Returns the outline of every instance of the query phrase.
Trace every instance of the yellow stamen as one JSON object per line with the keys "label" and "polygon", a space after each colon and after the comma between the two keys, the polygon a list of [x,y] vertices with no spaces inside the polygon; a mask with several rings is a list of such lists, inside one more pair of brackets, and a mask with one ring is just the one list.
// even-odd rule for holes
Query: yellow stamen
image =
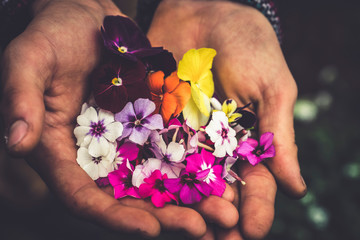
{"label": "yellow stamen", "polygon": [[118,78],[113,78],[112,80],[112,84],[116,86],[121,86],[122,84],[122,80],[119,76]]}

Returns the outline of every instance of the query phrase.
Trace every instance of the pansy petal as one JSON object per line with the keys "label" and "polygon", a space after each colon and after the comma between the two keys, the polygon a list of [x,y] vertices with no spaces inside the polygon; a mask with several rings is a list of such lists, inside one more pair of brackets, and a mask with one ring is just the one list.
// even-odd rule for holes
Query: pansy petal
{"label": "pansy petal", "polygon": [[188,126],[195,130],[199,130],[201,126],[205,126],[209,119],[209,116],[207,116],[203,114],[200,112],[192,98],[190,98],[186,106],[184,107],[183,112],[184,118],[187,122]]}
{"label": "pansy petal", "polygon": [[158,72],[151,73],[149,74],[147,79],[147,83],[151,92],[157,95],[159,95],[163,94],[163,90],[164,80],[164,73],[161,71],[156,71]]}
{"label": "pansy petal", "polygon": [[177,107],[177,100],[175,96],[169,93],[165,93],[164,95],[162,104],[161,108],[160,113],[165,124],[169,122],[169,121],[172,116],[176,116],[175,114]]}
{"label": "pansy petal", "polygon": [[180,81],[180,82],[173,92],[171,92],[171,96],[172,95],[176,98],[177,102],[176,107],[176,111],[174,112],[174,116],[176,116],[181,113],[181,112],[191,97],[191,88],[188,82]]}
{"label": "pansy petal", "polygon": [[[196,84],[191,84],[191,97],[195,103],[201,113],[207,116],[209,116],[210,112],[210,100],[208,100],[209,104],[209,106],[208,108],[205,101],[206,99],[206,95],[203,93],[201,91],[198,86],[194,85]],[[205,95],[205,99],[204,97]]]}
{"label": "pansy petal", "polygon": [[177,75],[177,72],[172,72],[174,73],[170,73],[172,74],[166,78],[164,84],[164,88],[165,92],[170,92],[174,91],[177,86],[178,86],[180,81]]}
{"label": "pansy petal", "polygon": [[211,71],[209,70],[204,72],[203,72],[200,77],[197,83],[202,92],[209,98],[213,97],[214,93],[214,86],[213,75]]}

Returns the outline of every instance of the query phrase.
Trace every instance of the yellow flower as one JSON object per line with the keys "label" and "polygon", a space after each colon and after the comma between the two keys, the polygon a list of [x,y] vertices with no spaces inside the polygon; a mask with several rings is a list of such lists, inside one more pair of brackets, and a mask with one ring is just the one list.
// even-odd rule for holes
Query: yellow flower
{"label": "yellow flower", "polygon": [[197,129],[206,124],[210,116],[211,107],[210,106],[210,99],[214,93],[214,87],[213,76],[211,71],[212,63],[216,53],[215,49],[205,48],[199,49],[192,49],[185,53],[182,59],[179,63],[178,70],[178,77],[185,81],[190,81],[191,87],[191,98],[183,110],[184,118],[192,128]]}
{"label": "yellow flower", "polygon": [[234,99],[228,99],[224,101],[222,106],[222,110],[226,115],[228,118],[229,123],[231,123],[235,122],[238,118],[242,117],[242,114],[238,113],[235,113],[236,109],[237,109],[237,105]]}

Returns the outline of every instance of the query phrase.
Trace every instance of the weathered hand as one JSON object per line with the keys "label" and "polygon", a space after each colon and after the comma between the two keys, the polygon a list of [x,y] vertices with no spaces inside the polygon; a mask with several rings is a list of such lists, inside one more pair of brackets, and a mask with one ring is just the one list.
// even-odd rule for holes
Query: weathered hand
{"label": "weathered hand", "polygon": [[27,28],[25,32],[11,42],[6,49],[2,61],[3,113],[8,129],[8,149],[13,154],[26,156],[30,165],[35,168],[49,186],[51,190],[57,194],[73,212],[80,216],[117,231],[136,233],[151,237],[159,234],[160,229],[182,231],[193,237],[202,236],[206,230],[205,222],[199,213],[189,208],[174,206],[168,206],[162,209],[153,208],[148,201],[127,199],[120,201],[116,200],[105,191],[100,190],[91,179],[76,163],[76,151],[73,130],[82,104],[89,95],[87,77],[98,63],[101,53],[100,47],[102,42],[99,31],[105,15],[117,15],[122,14],[110,0],[37,0],[34,5],[34,18]]}
{"label": "weathered hand", "polygon": [[[293,107],[297,94],[297,88],[294,80],[287,66],[274,31],[265,17],[257,10],[243,5],[222,1],[182,1],[164,0],[159,6],[155,14],[148,36],[154,46],[163,46],[174,53],[175,58],[179,60],[186,51],[192,48],[210,47],[217,50],[213,68],[217,92],[222,98],[229,97],[235,99],[240,106],[250,102],[258,117],[258,128],[260,133],[271,132],[275,133],[274,141],[276,155],[273,159],[266,161],[271,173],[262,164],[255,167],[243,166],[240,170],[240,174],[248,184],[239,189],[241,194],[239,204],[240,219],[242,235],[251,238],[262,238],[270,229],[274,213],[274,202],[276,191],[275,178],[280,186],[291,196],[298,198],[303,196],[306,192],[306,187],[302,179],[297,158],[297,148],[294,140],[293,117]],[[226,234],[236,234],[240,237],[238,230],[232,230]]]}

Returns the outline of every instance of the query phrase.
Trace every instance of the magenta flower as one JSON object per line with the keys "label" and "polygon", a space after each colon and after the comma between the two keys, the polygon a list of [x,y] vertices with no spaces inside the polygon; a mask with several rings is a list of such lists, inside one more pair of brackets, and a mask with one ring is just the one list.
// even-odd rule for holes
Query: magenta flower
{"label": "magenta flower", "polygon": [[127,103],[123,110],[115,115],[115,119],[123,124],[124,129],[121,138],[125,138],[127,137],[133,142],[140,145],[144,144],[148,138],[152,130],[161,129],[163,128],[163,122],[162,118],[160,114],[155,114],[151,115],[155,109],[155,105],[150,99],[139,98],[134,103]]}
{"label": "magenta flower", "polygon": [[201,201],[204,196],[208,197],[213,190],[204,180],[210,171],[209,169],[203,171],[198,173],[189,172],[184,169],[180,172],[180,177],[175,179],[164,179],[164,185],[170,192],[175,194],[179,194],[180,200],[185,204],[193,204]]}
{"label": "magenta flower", "polygon": [[275,148],[272,142],[274,134],[270,132],[267,132],[261,135],[259,143],[255,139],[249,138],[245,141],[244,142],[240,142],[239,146],[236,151],[239,156],[244,158],[248,160],[252,165],[256,165],[264,159],[270,158],[275,156]]}
{"label": "magenta flower", "polygon": [[177,202],[177,201],[176,197],[167,190],[164,185],[164,180],[168,178],[166,174],[162,175],[160,171],[159,170],[155,170],[151,175],[149,178],[145,178],[144,181],[145,183],[141,184],[139,188],[139,193],[142,198],[150,197],[151,195],[151,200],[153,204],[157,207],[163,207],[166,202],[170,202],[173,200]]}
{"label": "magenta flower", "polygon": [[144,80],[146,75],[145,71],[145,67],[140,61],[130,64],[113,60],[101,66],[92,74],[93,88],[93,94],[97,105],[103,109],[116,113],[122,110],[125,105],[130,101],[132,102],[141,97],[150,98],[150,92]]}
{"label": "magenta flower", "polygon": [[117,55],[118,55],[124,59],[136,62],[138,58],[146,57],[150,56],[155,55],[163,51],[163,47],[152,47],[148,39],[137,26],[133,21],[128,18],[120,16],[106,16],[104,20],[103,26],[101,29],[102,35],[104,42],[105,47]]}
{"label": "magenta flower", "polygon": [[138,189],[132,185],[133,166],[130,164],[128,160],[125,161],[125,162],[118,167],[118,169],[108,174],[108,178],[111,185],[113,186],[114,190],[114,197],[117,199],[127,196],[131,196],[135,198],[140,198],[139,194],[138,193]]}
{"label": "magenta flower", "polygon": [[[139,150],[138,146],[134,143],[130,141],[124,141],[124,142],[120,144],[118,141],[117,152],[117,156],[114,163],[117,165],[121,165],[123,162],[127,160],[131,161],[136,160],[138,156]],[[114,167],[117,168],[117,166]]]}
{"label": "magenta flower", "polygon": [[221,197],[224,192],[226,187],[225,182],[221,176],[222,175],[223,167],[220,165],[214,165],[215,161],[215,156],[211,153],[202,148],[201,154],[196,153],[196,154],[191,155],[186,158],[187,164],[186,170],[190,172],[201,172],[205,170],[209,170],[208,175],[207,173],[206,177],[202,180],[207,183],[214,190],[210,193],[213,195],[219,196]]}

